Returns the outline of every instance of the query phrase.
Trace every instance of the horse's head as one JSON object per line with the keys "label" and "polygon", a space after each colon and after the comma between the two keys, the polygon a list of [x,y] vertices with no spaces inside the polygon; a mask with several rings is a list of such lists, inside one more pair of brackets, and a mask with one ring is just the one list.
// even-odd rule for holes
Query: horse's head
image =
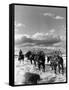
{"label": "horse's head", "polygon": [[31,51],[28,51],[25,55],[25,57],[29,58],[30,54],[31,56]]}

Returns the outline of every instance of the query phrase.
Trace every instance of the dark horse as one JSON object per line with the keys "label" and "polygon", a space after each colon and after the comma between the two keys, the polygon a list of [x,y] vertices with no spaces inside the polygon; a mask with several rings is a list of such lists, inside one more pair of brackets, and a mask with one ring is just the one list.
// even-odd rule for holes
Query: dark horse
{"label": "dark horse", "polygon": [[18,60],[21,62],[22,59],[24,62],[24,56],[22,52],[22,50],[20,50],[19,53]]}
{"label": "dark horse", "polygon": [[60,69],[62,69],[62,74],[64,74],[64,69],[63,62],[63,58],[62,57],[58,55],[57,57],[58,61],[58,65],[59,71],[60,74]]}
{"label": "dark horse", "polygon": [[28,51],[25,55],[28,59],[29,61],[30,59],[31,65],[33,60],[34,62],[35,67],[36,65],[36,61],[38,63],[38,67],[40,71],[42,65],[43,69],[44,72],[45,70],[45,55],[43,51],[40,51],[36,53],[31,51]]}
{"label": "dark horse", "polygon": [[38,65],[39,71],[42,65],[43,68],[44,73],[45,71],[45,55],[43,51],[39,51],[41,52],[38,52],[38,58],[37,63],[38,61]]}
{"label": "dark horse", "polygon": [[36,65],[36,54],[34,52],[30,51],[29,51],[24,55],[26,56],[29,61],[30,59],[31,65],[33,60],[34,62],[35,67]]}
{"label": "dark horse", "polygon": [[58,68],[59,74],[61,69],[62,69],[62,74],[64,74],[64,73],[63,60],[64,59],[60,56],[59,55],[55,56],[47,56],[47,62],[51,61],[50,62],[50,65],[52,69],[52,71],[53,69],[56,74],[57,66]]}

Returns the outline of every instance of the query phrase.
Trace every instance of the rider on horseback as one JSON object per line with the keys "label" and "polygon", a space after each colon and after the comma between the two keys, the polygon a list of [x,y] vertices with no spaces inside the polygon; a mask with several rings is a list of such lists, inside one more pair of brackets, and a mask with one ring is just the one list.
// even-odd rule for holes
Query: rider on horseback
{"label": "rider on horseback", "polygon": [[17,59],[21,61],[21,59],[24,60],[24,56],[21,49],[20,48],[19,54],[19,58]]}
{"label": "rider on horseback", "polygon": [[22,50],[20,48],[19,55],[20,57],[22,54]]}

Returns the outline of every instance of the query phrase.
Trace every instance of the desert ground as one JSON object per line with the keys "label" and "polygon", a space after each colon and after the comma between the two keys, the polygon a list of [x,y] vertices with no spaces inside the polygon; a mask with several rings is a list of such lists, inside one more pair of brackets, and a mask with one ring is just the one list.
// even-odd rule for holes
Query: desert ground
{"label": "desert ground", "polygon": [[26,72],[35,73],[39,75],[40,75],[41,80],[37,82],[39,83],[37,84],[42,83],[49,83],[62,82],[66,82],[66,59],[67,58],[63,57],[64,61],[64,72],[63,76],[61,72],[59,75],[58,70],[56,75],[53,70],[52,71],[50,65],[49,67],[49,62],[48,64],[46,59],[45,66],[45,72],[42,71],[42,68],[39,72],[37,65],[35,68],[35,65],[30,63],[29,59],[28,61],[27,58],[25,58],[23,59],[25,60],[20,63],[18,60],[18,56],[15,56],[14,67],[15,65],[15,72],[14,70],[15,78],[15,85],[17,85],[26,84],[24,83],[25,79],[25,74]]}

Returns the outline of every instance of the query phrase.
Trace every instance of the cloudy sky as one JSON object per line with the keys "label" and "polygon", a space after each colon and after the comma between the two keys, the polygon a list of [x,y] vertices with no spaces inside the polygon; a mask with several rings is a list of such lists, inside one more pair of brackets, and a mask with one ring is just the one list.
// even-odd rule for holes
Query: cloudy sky
{"label": "cloudy sky", "polygon": [[16,5],[15,8],[15,48],[19,48],[19,49],[21,48],[26,49],[31,47],[35,47],[40,48],[38,47],[51,49],[55,48],[59,48],[65,50],[66,48],[65,49],[66,45],[66,8],[62,8],[48,7],[42,7],[28,6],[24,6]]}

